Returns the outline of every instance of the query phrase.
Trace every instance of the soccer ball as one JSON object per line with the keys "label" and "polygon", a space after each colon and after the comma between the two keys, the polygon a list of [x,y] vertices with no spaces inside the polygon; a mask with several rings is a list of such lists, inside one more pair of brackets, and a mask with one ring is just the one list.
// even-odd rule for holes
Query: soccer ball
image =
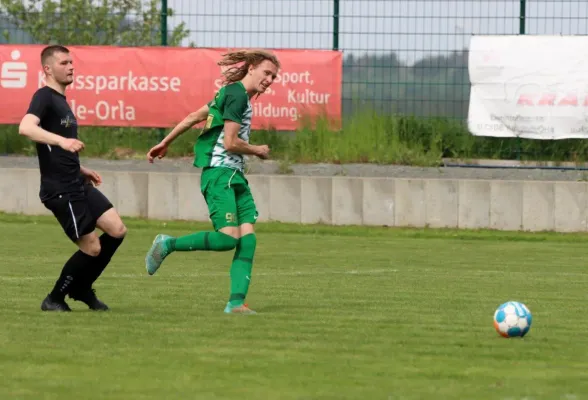
{"label": "soccer ball", "polygon": [[516,337],[524,337],[530,329],[532,322],[532,314],[525,304],[514,301],[509,301],[499,306],[494,314],[494,326],[497,332],[502,336],[507,338]]}

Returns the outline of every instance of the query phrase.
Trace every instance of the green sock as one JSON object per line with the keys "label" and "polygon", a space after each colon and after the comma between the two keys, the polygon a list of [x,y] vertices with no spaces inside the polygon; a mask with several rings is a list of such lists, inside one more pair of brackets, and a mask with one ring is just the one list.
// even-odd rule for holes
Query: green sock
{"label": "green sock", "polygon": [[238,242],[230,271],[231,285],[231,291],[229,301],[232,307],[243,305],[248,292],[251,276],[254,255],[256,247],[256,234],[249,234],[242,237]]}
{"label": "green sock", "polygon": [[199,232],[176,238],[171,238],[166,241],[167,248],[170,252],[177,251],[195,251],[199,250],[210,251],[226,251],[234,249],[238,242],[238,240],[228,235],[221,232]]}

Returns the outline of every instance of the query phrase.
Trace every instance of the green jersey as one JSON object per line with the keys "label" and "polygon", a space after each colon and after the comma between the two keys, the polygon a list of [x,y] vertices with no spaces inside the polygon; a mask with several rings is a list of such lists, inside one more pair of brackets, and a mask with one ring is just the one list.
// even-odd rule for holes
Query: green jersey
{"label": "green jersey", "polygon": [[214,99],[209,104],[209,114],[205,125],[194,147],[195,158],[193,165],[200,168],[211,167],[224,167],[244,171],[244,160],[242,155],[227,151],[224,146],[224,120],[230,120],[241,124],[238,134],[238,138],[249,143],[252,113],[252,107],[246,90],[240,81],[223,87],[218,91]]}

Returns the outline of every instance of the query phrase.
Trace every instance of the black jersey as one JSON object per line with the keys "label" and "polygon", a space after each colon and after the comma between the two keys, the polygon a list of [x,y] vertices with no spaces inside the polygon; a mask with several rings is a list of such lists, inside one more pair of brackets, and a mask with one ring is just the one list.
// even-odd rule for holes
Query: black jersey
{"label": "black jersey", "polygon": [[[79,155],[65,150],[58,146],[51,146],[46,144],[38,143],[36,145],[41,177],[40,198],[42,202],[64,193],[78,193],[83,194],[83,179],[80,172],[80,166]],[[64,95],[47,86],[37,90],[33,96],[27,113],[37,116],[40,120],[40,127],[49,132],[67,138],[78,139],[77,121]]]}

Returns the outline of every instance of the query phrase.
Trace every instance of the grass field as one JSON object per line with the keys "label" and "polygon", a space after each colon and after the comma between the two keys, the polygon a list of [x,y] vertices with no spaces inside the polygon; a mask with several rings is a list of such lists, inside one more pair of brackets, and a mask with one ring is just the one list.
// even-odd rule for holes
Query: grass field
{"label": "grass field", "polygon": [[[231,253],[177,253],[168,258],[156,276],[146,275],[143,258],[156,232],[178,235],[209,228],[207,224],[150,222],[128,219],[129,235],[96,287],[98,295],[112,308],[108,313],[91,313],[81,303],[69,302],[75,312],[64,314],[41,313],[39,304],[50,289],[62,265],[74,249],[51,218],[0,215],[1,247],[0,399],[8,399],[312,399],[550,399],[588,399],[588,323],[585,313],[588,297],[588,248],[586,235],[530,234],[365,228],[306,227],[277,224],[258,225],[258,249],[248,304],[260,314],[253,316],[230,316],[222,313],[228,294],[228,269]],[[507,300],[525,301],[533,313],[533,326],[525,339],[503,339],[493,330],[492,315],[497,306]]]}

